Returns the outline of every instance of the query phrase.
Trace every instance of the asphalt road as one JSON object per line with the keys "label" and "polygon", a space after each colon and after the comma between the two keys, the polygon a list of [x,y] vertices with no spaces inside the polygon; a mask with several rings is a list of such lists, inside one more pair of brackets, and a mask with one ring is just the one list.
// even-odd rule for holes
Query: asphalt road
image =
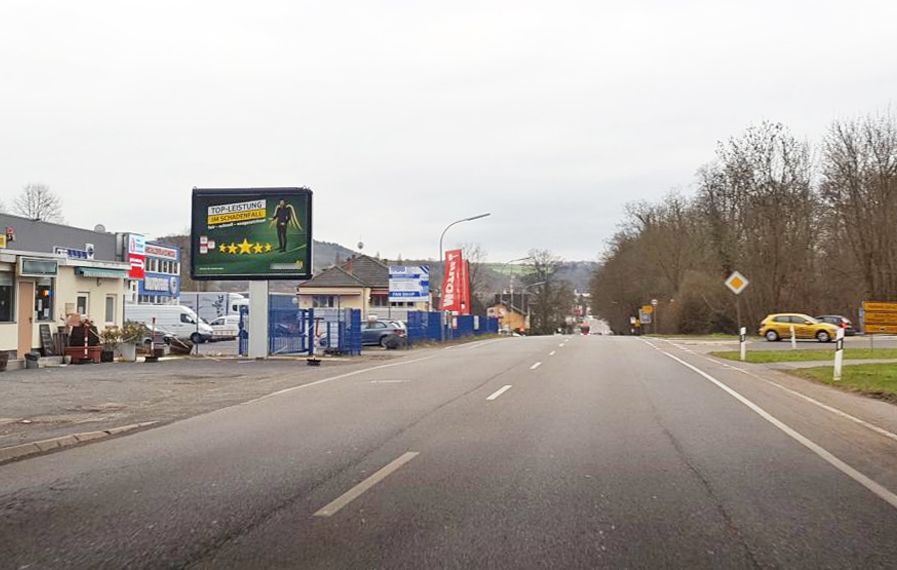
{"label": "asphalt road", "polygon": [[838,393],[851,415],[830,410],[724,363],[658,340],[595,336],[511,338],[412,353],[390,363],[329,379],[127,437],[0,466],[0,568],[177,568],[690,567],[894,568],[897,561],[897,407]]}

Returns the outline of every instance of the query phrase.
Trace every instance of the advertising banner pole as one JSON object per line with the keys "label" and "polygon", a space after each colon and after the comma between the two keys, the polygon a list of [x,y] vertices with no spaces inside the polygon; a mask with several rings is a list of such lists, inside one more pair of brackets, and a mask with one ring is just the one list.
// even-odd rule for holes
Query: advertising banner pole
{"label": "advertising banner pole", "polygon": [[256,359],[265,359],[268,355],[269,314],[268,316],[269,302],[268,296],[269,286],[269,281],[254,280],[249,282],[250,297],[249,302],[249,338],[248,357]]}

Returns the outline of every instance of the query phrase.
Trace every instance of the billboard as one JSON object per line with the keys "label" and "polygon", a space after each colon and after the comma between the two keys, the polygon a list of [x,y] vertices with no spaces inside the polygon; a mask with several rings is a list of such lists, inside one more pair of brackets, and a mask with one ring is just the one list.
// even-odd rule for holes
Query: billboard
{"label": "billboard", "polygon": [[389,266],[389,302],[417,302],[429,300],[429,266]]}
{"label": "billboard", "polygon": [[897,334],[897,303],[891,302],[883,302],[863,301],[863,329],[866,334]]}
{"label": "billboard", "polygon": [[281,279],[309,279],[312,271],[312,191],[306,188],[194,189],[192,198],[191,257],[191,276],[195,279],[235,279],[258,280]]}

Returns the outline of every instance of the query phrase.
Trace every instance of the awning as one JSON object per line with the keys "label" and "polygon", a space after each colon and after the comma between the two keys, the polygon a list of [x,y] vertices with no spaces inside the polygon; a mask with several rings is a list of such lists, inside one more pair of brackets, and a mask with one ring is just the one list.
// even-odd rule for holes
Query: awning
{"label": "awning", "polygon": [[76,274],[80,276],[94,278],[126,279],[128,272],[124,270],[119,270],[99,268],[89,267],[76,267]]}

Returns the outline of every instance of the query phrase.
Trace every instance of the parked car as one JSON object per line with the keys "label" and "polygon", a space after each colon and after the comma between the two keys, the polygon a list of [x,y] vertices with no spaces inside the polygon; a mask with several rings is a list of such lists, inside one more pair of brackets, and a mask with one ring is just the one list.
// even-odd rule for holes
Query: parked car
{"label": "parked car", "polygon": [[240,315],[229,315],[218,317],[208,324],[212,329],[212,340],[231,340],[236,338],[239,333]]}
{"label": "parked car", "polygon": [[157,327],[154,332],[154,333],[148,330],[140,341],[141,344],[148,347],[152,342],[157,345],[161,345],[163,344],[170,345],[177,336],[172,333],[164,330]]}
{"label": "parked car", "polygon": [[821,342],[831,342],[836,336],[837,326],[828,323],[820,322],[806,314],[796,313],[785,313],[781,314],[771,314],[762,320],[759,330],[759,334],[771,342],[791,337],[791,328],[794,327],[795,337],[801,339],[815,339]]}
{"label": "parked car", "polygon": [[844,329],[845,333],[845,336],[853,336],[857,334],[857,331],[850,320],[840,315],[823,315],[815,317],[817,321],[828,323]]}
{"label": "parked car", "polygon": [[362,324],[362,345],[369,346],[378,345],[383,347],[387,347],[391,340],[394,341],[391,337],[403,340],[406,334],[406,331],[403,325],[397,325],[396,322],[388,321],[369,321]]}

